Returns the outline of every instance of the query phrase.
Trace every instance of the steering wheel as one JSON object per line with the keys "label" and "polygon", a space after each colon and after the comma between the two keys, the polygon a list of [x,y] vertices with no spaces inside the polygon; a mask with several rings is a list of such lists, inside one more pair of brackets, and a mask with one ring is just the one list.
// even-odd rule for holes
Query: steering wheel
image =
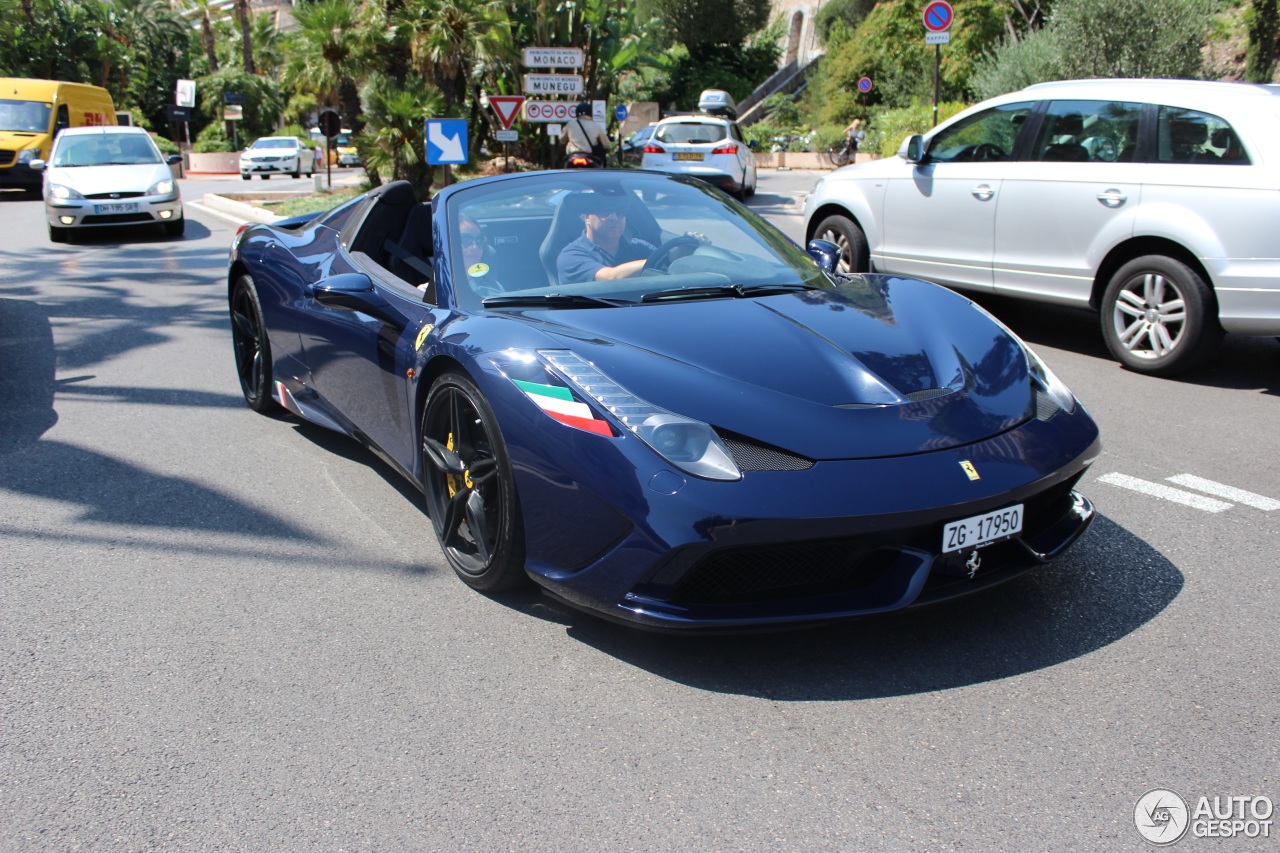
{"label": "steering wheel", "polygon": [[1109,137],[1097,137],[1095,152],[1096,158],[1103,161],[1113,162],[1117,159],[1118,151],[1115,141]]}
{"label": "steering wheel", "polygon": [[646,261],[641,270],[642,274],[650,271],[666,272],[672,260],[671,255],[674,250],[687,246],[699,247],[703,245],[699,238],[688,235],[681,235],[665,242],[656,249]]}
{"label": "steering wheel", "polygon": [[973,152],[973,160],[978,161],[983,161],[1002,160],[1006,158],[1006,152],[999,146],[993,143],[988,142],[977,145]]}

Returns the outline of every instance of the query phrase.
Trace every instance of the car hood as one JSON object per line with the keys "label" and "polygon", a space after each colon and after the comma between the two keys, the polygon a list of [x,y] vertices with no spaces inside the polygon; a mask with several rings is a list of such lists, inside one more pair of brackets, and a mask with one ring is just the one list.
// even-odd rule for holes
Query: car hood
{"label": "car hood", "polygon": [[815,459],[867,458],[913,454],[971,443],[1004,432],[1033,415],[1035,407],[1026,356],[1021,344],[985,313],[958,294],[919,280],[866,276],[838,289],[747,299],[718,299],[637,306],[632,308],[524,312],[523,318],[536,324],[560,346],[574,350],[628,390],[666,409],[708,422],[717,428]]}
{"label": "car hood", "polygon": [[0,130],[0,149],[14,151],[22,150],[30,146],[41,138],[41,134],[30,132]]}
{"label": "car hood", "polygon": [[172,172],[167,164],[151,164],[87,166],[75,167],[55,167],[48,170],[49,183],[70,187],[86,196],[103,193],[122,192],[133,192],[144,193],[157,182],[172,179]]}

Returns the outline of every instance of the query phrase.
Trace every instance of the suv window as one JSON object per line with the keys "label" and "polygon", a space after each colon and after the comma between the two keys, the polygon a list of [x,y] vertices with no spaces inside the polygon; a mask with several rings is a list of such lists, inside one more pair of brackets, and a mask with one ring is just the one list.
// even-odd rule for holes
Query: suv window
{"label": "suv window", "polygon": [[678,143],[710,143],[717,142],[726,138],[726,127],[723,123],[700,122],[679,122],[659,126],[656,132],[656,139],[663,142]]}
{"label": "suv window", "polygon": [[1105,162],[1133,162],[1135,158],[1142,105],[1135,103],[1100,101],[1053,101],[1046,112],[1039,135],[1030,159],[1042,161]]}
{"label": "suv window", "polygon": [[1002,161],[1010,159],[1019,133],[1033,105],[1030,101],[1000,106],[978,113],[940,133],[932,139],[927,152],[930,162],[955,162]]}
{"label": "suv window", "polygon": [[1161,106],[1158,111],[1157,132],[1158,162],[1242,165],[1251,162],[1234,131],[1228,123],[1218,116],[1193,110]]}

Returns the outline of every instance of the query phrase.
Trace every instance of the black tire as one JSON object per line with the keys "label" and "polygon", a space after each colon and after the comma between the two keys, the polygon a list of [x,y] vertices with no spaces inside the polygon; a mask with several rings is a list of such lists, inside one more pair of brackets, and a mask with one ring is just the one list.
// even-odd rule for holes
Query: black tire
{"label": "black tire", "polygon": [[291,178],[298,179],[301,177],[301,173],[300,162],[299,162],[291,174]]}
{"label": "black tire", "polygon": [[846,143],[842,142],[832,146],[827,152],[829,162],[834,166],[838,168],[847,165],[850,161],[850,152]]}
{"label": "black tire", "polygon": [[251,175],[247,173],[241,173],[241,176],[242,180],[247,181],[251,180]]}
{"label": "black tire", "polygon": [[447,372],[433,383],[423,414],[421,447],[426,506],[441,548],[458,577],[471,588],[490,594],[527,584],[522,519],[509,457],[494,414],[478,388],[464,375]]}
{"label": "black tire", "polygon": [[824,239],[836,244],[841,250],[841,258],[836,271],[843,273],[861,273],[870,271],[869,252],[865,235],[857,224],[844,216],[834,215],[823,219],[812,235],[812,239]]}
{"label": "black tire", "polygon": [[246,404],[255,411],[265,413],[277,409],[278,405],[271,396],[272,370],[270,345],[256,288],[250,275],[242,275],[237,280],[232,292],[230,307],[233,343],[237,371]]}
{"label": "black tire", "polygon": [[1166,256],[1150,255],[1137,258],[1123,265],[1113,276],[1104,293],[1101,306],[1101,325],[1104,338],[1111,353],[1125,368],[1148,375],[1167,376],[1191,370],[1210,357],[1220,343],[1223,333],[1216,316],[1216,304],[1211,288],[1197,272],[1182,262]]}
{"label": "black tire", "polygon": [[49,225],[48,228],[50,240],[55,243],[68,243],[69,229],[64,227]]}
{"label": "black tire", "polygon": [[264,181],[270,180],[271,176],[270,174],[262,174],[261,177]]}
{"label": "black tire", "polygon": [[183,235],[185,230],[185,216],[178,219],[164,222],[163,226],[166,234],[171,237],[179,237]]}

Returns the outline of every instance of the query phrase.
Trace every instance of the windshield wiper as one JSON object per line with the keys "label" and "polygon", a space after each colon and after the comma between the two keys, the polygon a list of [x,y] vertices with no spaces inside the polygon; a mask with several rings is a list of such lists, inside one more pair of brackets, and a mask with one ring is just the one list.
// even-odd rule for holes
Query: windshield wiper
{"label": "windshield wiper", "polygon": [[721,297],[742,298],[749,298],[761,296],[818,289],[810,285],[800,284],[763,284],[746,286],[737,284],[703,287],[677,288],[644,294],[640,300],[645,303],[689,299],[700,299]]}
{"label": "windshield wiper", "polygon": [[533,294],[489,297],[482,300],[482,305],[487,308],[518,307],[585,308],[614,307],[632,304],[626,301],[610,299],[580,294]]}

